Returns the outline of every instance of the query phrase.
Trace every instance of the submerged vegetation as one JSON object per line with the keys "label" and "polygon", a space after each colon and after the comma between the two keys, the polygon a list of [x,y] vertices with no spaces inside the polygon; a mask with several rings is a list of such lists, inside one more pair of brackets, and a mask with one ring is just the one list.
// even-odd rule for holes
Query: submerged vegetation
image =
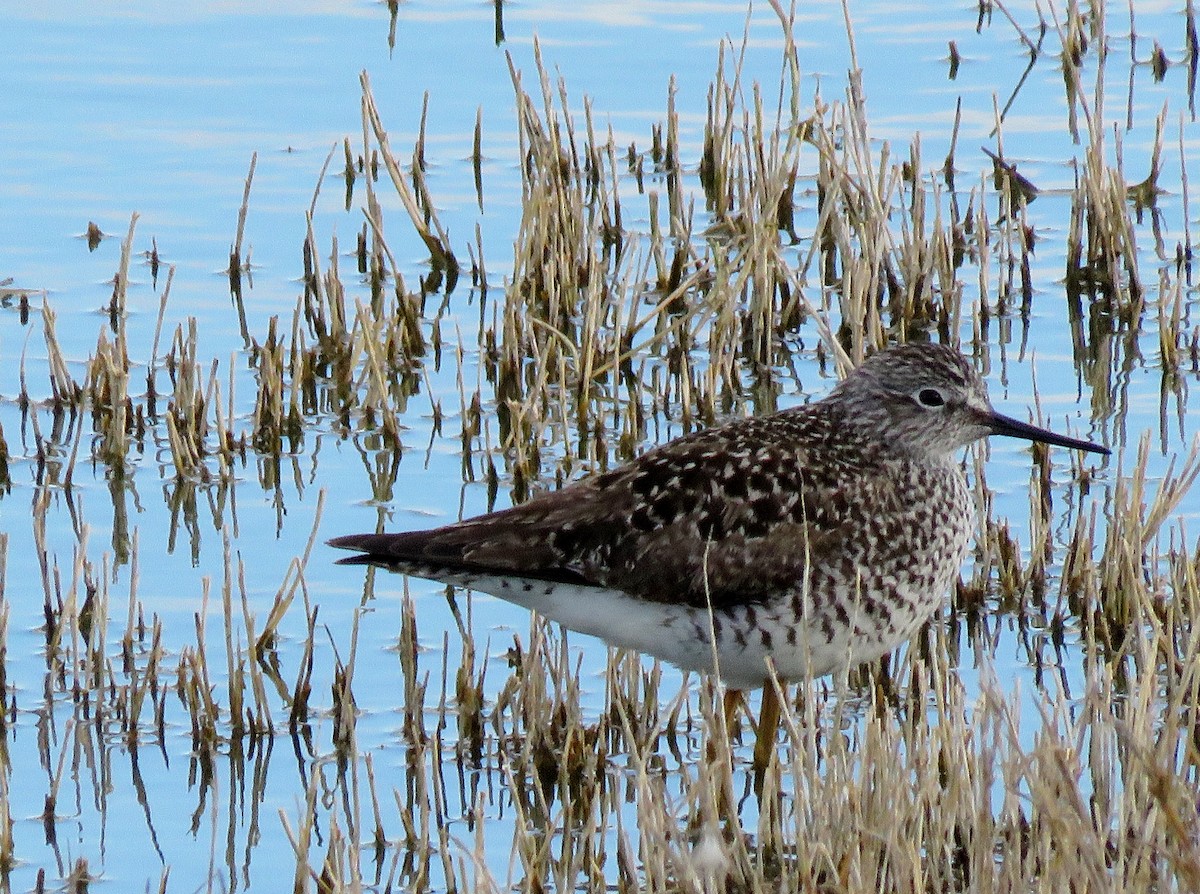
{"label": "submerged vegetation", "polygon": [[[858,58],[838,99],[806,86],[792,13],[773,3],[783,37],[779,85],[747,83],[739,43],[722,45],[706,103],[700,157],[685,157],[675,93],[644,143],[622,144],[541,60],[525,71],[510,60],[520,164],[520,211],[512,250],[449,234],[428,181],[424,121],[410,157],[388,138],[386,110],[362,75],[362,132],[332,148],[317,182],[365,214],[351,247],[321,233],[315,194],[305,222],[297,302],[290,316],[257,319],[246,304],[254,272],[242,234],[256,169],[251,163],[226,275],[243,348],[228,360],[205,354],[199,321],[171,305],[174,269],[166,267],[152,345],[129,343],[126,289],[140,234],[131,219],[95,349],[81,369],[64,357],[51,295],[0,289],[41,321],[46,382],[21,372],[20,431],[0,431],[0,483],[7,493],[18,473],[31,497],[35,580],[18,582],[43,598],[44,687],[16,686],[4,669],[13,601],[7,535],[1,535],[0,644],[0,879],[5,890],[25,856],[10,792],[28,769],[13,758],[16,738],[34,736],[46,787],[40,825],[58,861],[35,884],[86,891],[92,869],[57,820],[91,798],[102,824],[116,787],[131,785],[159,848],[143,758],[177,759],[174,737],[186,737],[191,835],[211,835],[209,886],[254,887],[264,825],[280,824],[291,852],[270,857],[267,888],[279,889],[285,863],[295,890],[1014,891],[1072,882],[1081,890],[1200,890],[1199,551],[1176,516],[1200,469],[1197,449],[1155,472],[1149,435],[1125,431],[1133,368],[1161,374],[1162,446],[1174,411],[1183,432],[1188,385],[1200,374],[1200,330],[1193,321],[1185,127],[1173,149],[1166,109],[1156,122],[1152,170],[1131,176],[1105,106],[1104,10],[1071,5],[1034,40],[1020,31],[1034,63],[1056,37],[1077,153],[1062,231],[1064,311],[1085,420],[1121,456],[1108,466],[1056,468],[1046,450],[1031,453],[1027,530],[996,515],[980,449],[968,456],[981,509],[974,561],[941,616],[897,659],[789,694],[780,744],[759,796],[747,771],[750,728],[725,732],[713,689],[615,651],[600,676],[588,673],[559,630],[535,621],[518,635],[481,629],[471,597],[447,593],[452,630],[432,634],[404,580],[367,574],[350,628],[335,636],[321,615],[340,594],[313,591],[326,491],[317,499],[306,544],[265,602],[247,584],[263,533],[238,530],[239,479],[253,475],[283,528],[286,488],[311,489],[320,450],[341,443],[361,458],[362,476],[338,483],[339,500],[368,499],[381,529],[391,524],[413,420],[424,417],[430,445],[460,450],[462,481],[483,483],[488,507],[612,465],[671,435],[824,391],[834,375],[891,340],[958,341],[985,371],[1001,370],[1035,344],[1036,304],[1060,300],[1037,289],[1037,186],[1025,178],[999,109],[989,154],[965,161],[957,130],[946,158],[925,159],[919,134],[904,148],[872,139]],[[155,466],[169,513],[168,552],[182,534],[194,565],[212,531],[201,592],[184,594],[186,615],[154,608],[139,574],[153,556],[126,506]],[[391,661],[359,650],[360,625],[382,623],[375,592],[404,591]],[[996,678],[991,658],[1006,624],[1039,686],[1031,693]],[[386,674],[394,717],[385,732],[359,704],[355,684]],[[107,483],[112,519],[89,523],[75,485],[83,474]],[[1169,222],[1156,204],[1164,168],[1179,163],[1183,219]],[[420,275],[407,272],[388,235],[415,232],[430,259]],[[277,744],[292,752],[301,782],[281,794],[267,772]],[[160,890],[196,889],[160,850]],[[481,123],[471,161],[482,207]],[[65,503],[72,530],[56,532],[48,518]],[[430,386],[448,368],[458,393]],[[144,258],[159,282],[155,242]]]}

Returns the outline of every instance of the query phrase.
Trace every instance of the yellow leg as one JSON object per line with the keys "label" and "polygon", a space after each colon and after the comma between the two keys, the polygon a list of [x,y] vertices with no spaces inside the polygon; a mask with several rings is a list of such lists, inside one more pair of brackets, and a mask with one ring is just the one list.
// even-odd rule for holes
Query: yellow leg
{"label": "yellow leg", "polygon": [[740,706],[745,703],[742,691],[737,689],[727,689],[724,695],[723,704],[724,717],[726,732],[731,742],[734,738],[736,732],[740,731],[740,724],[738,723],[737,712]]}
{"label": "yellow leg", "polygon": [[774,749],[781,715],[781,706],[774,681],[768,681],[763,691],[762,704],[756,734],[753,763],[756,780],[756,788],[760,786]]}

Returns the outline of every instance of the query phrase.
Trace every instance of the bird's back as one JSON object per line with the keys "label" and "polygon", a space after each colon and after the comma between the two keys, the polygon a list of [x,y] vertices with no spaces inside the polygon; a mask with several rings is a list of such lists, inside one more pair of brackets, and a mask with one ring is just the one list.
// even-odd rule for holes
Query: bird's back
{"label": "bird's back", "polygon": [[336,538],[332,544],[364,553],[348,561],[367,562],[413,573],[506,573],[547,581],[619,588],[641,599],[698,606],[761,601],[800,575],[808,562],[843,538],[855,482],[879,474],[878,458],[831,461],[844,447],[834,436],[838,426],[827,405],[818,403],[766,417],[745,419],[659,446],[627,465],[537,497],[526,504],[427,531]]}

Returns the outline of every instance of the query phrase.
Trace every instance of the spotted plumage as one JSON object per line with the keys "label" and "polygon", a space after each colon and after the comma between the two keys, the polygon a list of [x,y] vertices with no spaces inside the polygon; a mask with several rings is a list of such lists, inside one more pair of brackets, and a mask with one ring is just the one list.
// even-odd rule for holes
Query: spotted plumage
{"label": "spotted plumage", "polygon": [[688,670],[715,671],[734,688],[762,686],[769,657],[783,680],[818,676],[882,656],[903,642],[935,611],[965,557],[973,524],[971,498],[956,455],[962,447],[988,434],[1001,434],[1099,453],[1106,448],[1049,432],[995,413],[980,376],[958,351],[939,345],[907,345],[876,353],[822,400],[772,415],[739,420],[661,445],[621,468],[585,479],[525,504],[428,531],[341,536],[330,543],[361,553],[343,562],[374,565],[487,592],[532,609],[575,630],[661,658]]}

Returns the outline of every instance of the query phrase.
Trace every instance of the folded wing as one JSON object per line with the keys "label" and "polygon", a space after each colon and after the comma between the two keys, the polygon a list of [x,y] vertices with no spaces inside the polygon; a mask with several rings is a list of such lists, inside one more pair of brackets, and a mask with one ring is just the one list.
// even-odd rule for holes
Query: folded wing
{"label": "folded wing", "polygon": [[[720,449],[707,431],[661,446],[620,469],[586,479],[522,505],[431,530],[392,534],[353,535],[332,540],[330,544],[362,553],[343,561],[376,565],[435,579],[480,573],[616,588],[645,600],[715,606],[764,600],[802,579],[807,567],[835,548],[847,519],[849,477],[862,472],[814,464],[787,443],[803,442],[802,438],[779,440],[780,415],[769,439],[762,433],[764,420],[748,419],[722,431]],[[797,412],[790,425],[812,425],[805,413]]]}

